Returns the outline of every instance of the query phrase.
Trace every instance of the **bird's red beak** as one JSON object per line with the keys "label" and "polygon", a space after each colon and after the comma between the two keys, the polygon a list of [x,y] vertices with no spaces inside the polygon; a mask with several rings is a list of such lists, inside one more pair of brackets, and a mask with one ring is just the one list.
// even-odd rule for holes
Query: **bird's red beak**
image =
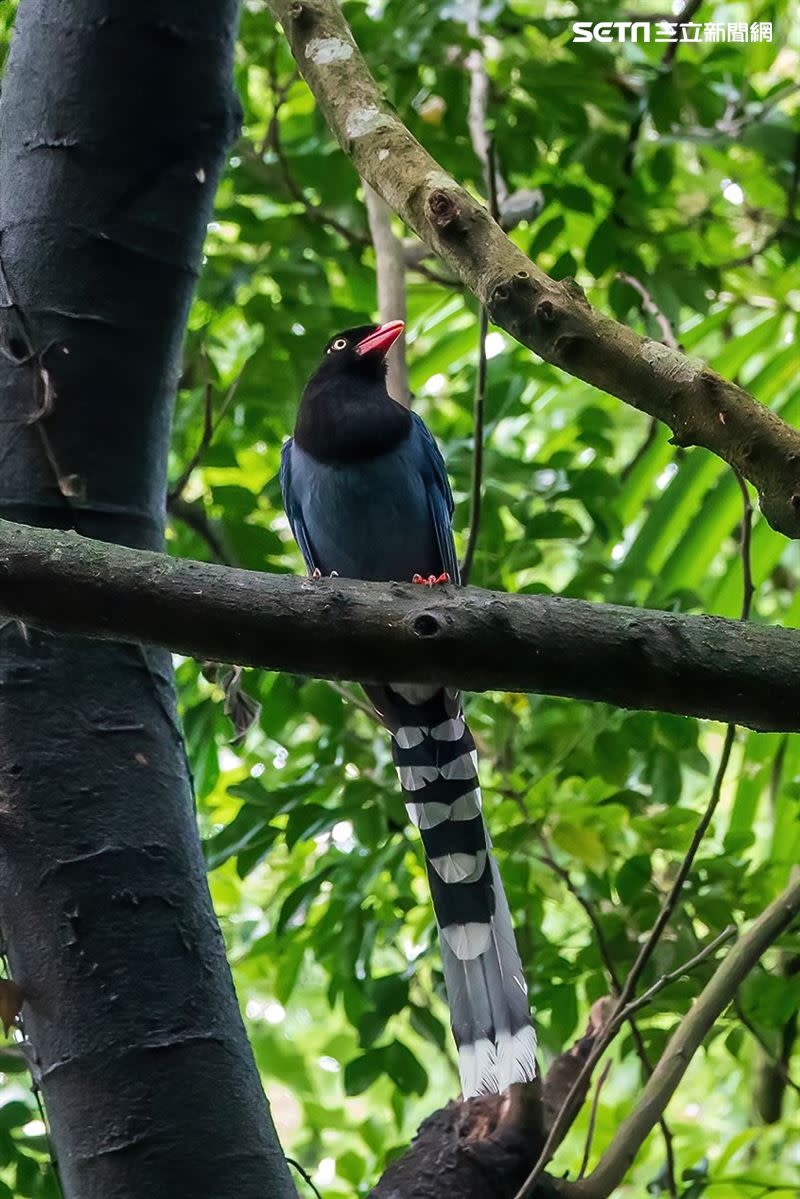
{"label": "bird's red beak", "polygon": [[355,345],[355,353],[362,356],[372,352],[378,352],[382,358],[402,333],[404,329],[404,321],[395,319],[380,326]]}

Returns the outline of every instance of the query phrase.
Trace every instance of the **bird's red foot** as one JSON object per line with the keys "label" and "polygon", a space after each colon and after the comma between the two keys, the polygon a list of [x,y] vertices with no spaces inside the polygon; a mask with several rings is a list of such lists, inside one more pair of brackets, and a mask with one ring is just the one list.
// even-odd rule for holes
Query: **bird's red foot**
{"label": "bird's red foot", "polygon": [[319,568],[315,568],[311,573],[309,577],[315,581],[319,580],[325,577],[331,577],[329,578],[339,577],[338,572],[334,571],[330,572],[330,575],[324,577]]}
{"label": "bird's red foot", "polygon": [[451,581],[448,573],[444,572],[437,577],[432,574],[426,577],[419,574],[414,574],[412,578],[412,583],[417,584],[431,586],[448,583]]}

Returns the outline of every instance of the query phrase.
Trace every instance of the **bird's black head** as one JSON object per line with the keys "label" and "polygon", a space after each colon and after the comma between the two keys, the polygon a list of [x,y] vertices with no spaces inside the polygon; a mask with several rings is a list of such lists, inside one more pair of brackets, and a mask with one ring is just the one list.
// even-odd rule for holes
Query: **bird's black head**
{"label": "bird's black head", "polygon": [[338,375],[353,374],[363,378],[384,379],[386,371],[386,354],[404,330],[404,323],[398,319],[381,325],[364,325],[345,330],[331,338],[326,345],[323,360],[312,378],[311,383],[318,379],[328,380]]}
{"label": "bird's black head", "polygon": [[379,325],[359,326],[342,331],[328,341],[322,360],[306,386],[300,405],[295,432],[296,443],[319,460],[331,462],[350,462],[378,456],[386,452],[409,434],[410,418],[408,410],[390,397],[386,389],[386,354],[403,331],[404,322],[398,320]]}

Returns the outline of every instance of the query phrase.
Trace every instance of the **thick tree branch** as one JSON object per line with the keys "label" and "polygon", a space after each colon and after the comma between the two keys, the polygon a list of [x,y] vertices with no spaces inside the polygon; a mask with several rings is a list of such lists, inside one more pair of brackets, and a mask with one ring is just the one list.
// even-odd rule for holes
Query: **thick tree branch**
{"label": "thick tree branch", "polygon": [[97,638],[156,644],[199,658],[355,681],[440,681],[473,690],[493,689],[553,694],[739,723],[763,730],[797,731],[800,723],[800,633],[779,627],[751,626],[717,617],[683,616],[545,596],[518,596],[475,589],[441,588],[434,592],[404,584],[368,584],[345,579],[313,580],[245,571],[106,544],[63,531],[32,528],[0,521],[0,611],[35,626]]}
{"label": "thick tree branch", "polygon": [[298,63],[332,129],[358,171],[448,264],[488,309],[493,320],[544,359],[661,420],[672,429],[676,445],[703,445],[738,469],[757,488],[763,513],[774,528],[790,537],[800,537],[800,434],[738,387],[701,363],[640,335],[593,310],[575,280],[553,281],[513,245],[483,207],[450,177],[409,132],[383,99],[335,0],[270,0],[271,11],[282,22]]}
{"label": "thick tree branch", "polygon": [[717,1019],[733,999],[740,984],[764,953],[790,925],[800,912],[800,880],[796,880],[755,920],[748,931],[731,949],[670,1039],[634,1110],[620,1125],[611,1144],[590,1176],[578,1182],[562,1185],[563,1194],[571,1199],[607,1199],[621,1182],[644,1141],[674,1093],[694,1055]]}
{"label": "thick tree branch", "polygon": [[[424,1121],[409,1149],[388,1168],[367,1199],[437,1199],[446,1192],[464,1199],[511,1199],[542,1147],[550,1118],[559,1110],[564,1097],[603,1028],[603,1021],[609,1000],[601,998],[592,1005],[586,1029],[578,1039],[554,1059],[544,1077],[529,1084],[512,1086],[504,1095],[483,1096],[449,1104]],[[558,1199],[557,1183],[544,1174],[537,1186],[534,1199]]]}

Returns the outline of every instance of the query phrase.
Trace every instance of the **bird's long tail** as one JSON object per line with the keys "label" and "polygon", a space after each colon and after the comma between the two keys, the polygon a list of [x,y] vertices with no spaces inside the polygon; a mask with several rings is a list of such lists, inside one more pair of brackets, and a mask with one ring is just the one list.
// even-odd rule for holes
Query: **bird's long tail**
{"label": "bird's long tail", "polygon": [[502,1091],[512,1083],[530,1081],[535,1075],[535,1034],[530,1018],[526,986],[513,932],[508,905],[481,810],[481,797],[474,741],[462,713],[459,693],[450,689],[400,684],[365,689],[393,737],[393,755],[411,820],[420,830],[438,929],[452,1026],[458,1052],[463,1096]]}

